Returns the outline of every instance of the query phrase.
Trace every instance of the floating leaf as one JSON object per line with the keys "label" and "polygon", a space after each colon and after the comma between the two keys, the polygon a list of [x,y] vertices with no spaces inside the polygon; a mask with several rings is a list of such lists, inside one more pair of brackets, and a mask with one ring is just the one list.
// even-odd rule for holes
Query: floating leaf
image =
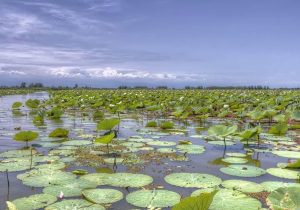
{"label": "floating leaf", "polygon": [[277,168],[270,168],[266,170],[268,171],[267,172],[272,175],[277,177],[289,179],[299,179],[300,177],[300,172],[298,171],[291,170],[287,169]]}
{"label": "floating leaf", "polygon": [[261,185],[254,182],[247,181],[243,180],[227,180],[222,183],[222,186],[228,189],[231,189],[240,191],[246,193],[255,193],[262,192],[264,189],[265,188]]}
{"label": "floating leaf", "polygon": [[45,210],[104,210],[106,209],[102,206],[98,204],[94,204],[85,200],[81,199],[74,199],[72,200],[64,200],[60,202],[55,203],[45,208]]}
{"label": "floating leaf", "polygon": [[266,173],[265,170],[262,169],[254,166],[246,165],[231,165],[227,167],[220,168],[220,171],[226,174],[234,176],[245,177],[255,177],[260,176]]}
{"label": "floating leaf", "polygon": [[82,191],[83,196],[89,201],[93,203],[102,204],[114,203],[123,199],[123,193],[117,190],[111,189],[88,189],[90,190],[86,190]]}
{"label": "floating leaf", "polygon": [[296,210],[300,209],[300,198],[299,196],[300,192],[300,188],[298,187],[289,187],[287,188],[279,188],[271,193],[267,198],[266,201],[272,210]]}
{"label": "floating leaf", "polygon": [[12,202],[16,207],[17,209],[22,210],[33,210],[43,208],[55,202],[56,202],[57,198],[55,196],[47,194],[36,194],[34,195],[30,195],[32,196],[17,199]]}

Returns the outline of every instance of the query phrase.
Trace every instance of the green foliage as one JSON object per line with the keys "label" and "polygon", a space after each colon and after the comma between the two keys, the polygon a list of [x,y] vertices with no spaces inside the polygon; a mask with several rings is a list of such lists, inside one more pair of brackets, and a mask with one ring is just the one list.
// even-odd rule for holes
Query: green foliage
{"label": "green foliage", "polygon": [[59,137],[61,138],[68,137],[69,131],[66,129],[60,128],[56,128],[56,129],[52,131],[49,135],[49,137]]}
{"label": "green foliage", "polygon": [[213,200],[214,196],[217,192],[218,191],[214,191],[210,193],[202,193],[198,196],[192,197],[188,197],[182,200],[171,209],[174,210],[208,210]]}
{"label": "green foliage", "polygon": [[94,112],[93,115],[93,119],[96,120],[103,119],[104,115],[104,113],[98,110]]}
{"label": "green foliage", "polygon": [[18,109],[22,106],[22,102],[14,102],[12,105],[12,109]]}
{"label": "green foliage", "polygon": [[157,127],[157,123],[154,121],[149,121],[146,125],[146,127]]}
{"label": "green foliage", "polygon": [[162,121],[160,124],[160,128],[163,129],[173,129],[174,127],[174,123],[169,121]]}
{"label": "green foliage", "polygon": [[287,165],[287,168],[300,168],[300,159],[297,160],[297,161],[290,163]]}
{"label": "green foliage", "polygon": [[25,104],[26,104],[27,107],[34,109],[34,108],[38,108],[39,104],[40,104],[40,100],[36,99],[28,99]]}
{"label": "green foliage", "polygon": [[63,112],[60,108],[56,107],[52,108],[49,112],[48,110],[47,115],[50,119],[60,119],[60,118],[63,114]]}
{"label": "green foliage", "polygon": [[39,134],[37,132],[29,131],[22,131],[18,133],[14,136],[14,140],[24,142],[29,142],[35,140],[37,137],[38,139]]}
{"label": "green foliage", "polygon": [[120,123],[120,120],[116,118],[111,118],[109,119],[105,119],[101,121],[97,124],[97,130],[111,130]]}
{"label": "green foliage", "polygon": [[115,136],[114,132],[111,132],[111,133],[96,139],[95,142],[98,143],[108,144],[112,141]]}
{"label": "green foliage", "polygon": [[216,125],[211,127],[210,127],[208,131],[209,135],[211,135],[223,137],[223,138],[232,134],[237,131],[237,127],[236,125],[230,126],[220,125]]}
{"label": "green foliage", "polygon": [[296,110],[292,112],[291,119],[298,121],[300,121],[300,110]]}
{"label": "green foliage", "polygon": [[35,116],[33,120],[33,124],[37,126],[40,126],[44,124],[44,118],[42,116],[38,115],[36,116]]}
{"label": "green foliage", "polygon": [[278,123],[276,124],[270,127],[272,128],[269,129],[269,133],[274,135],[281,136],[285,135],[288,130],[288,125],[285,123]]}

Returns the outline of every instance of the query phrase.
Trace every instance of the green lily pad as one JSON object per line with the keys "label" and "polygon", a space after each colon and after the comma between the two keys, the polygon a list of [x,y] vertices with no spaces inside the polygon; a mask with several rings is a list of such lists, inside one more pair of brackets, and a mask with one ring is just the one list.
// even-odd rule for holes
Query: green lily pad
{"label": "green lily pad", "polygon": [[72,200],[64,200],[60,202],[55,203],[45,208],[45,210],[104,210],[106,209],[102,206],[98,204],[94,204],[85,200],[81,199],[74,199]]}
{"label": "green lily pad", "polygon": [[41,171],[38,170],[34,173],[32,172],[28,172],[22,175],[18,176],[17,177],[17,178],[22,180],[24,185],[26,185],[34,187],[46,187],[51,185],[55,185],[62,184],[67,181],[75,180],[76,177],[77,176],[71,173],[59,171],[58,170],[52,171],[45,170]]}
{"label": "green lily pad", "polygon": [[118,164],[122,164],[124,160],[123,158],[105,158],[104,161],[105,163],[110,164],[114,164],[114,163]]}
{"label": "green lily pad", "polygon": [[158,147],[157,152],[164,153],[176,153],[176,149],[172,148],[159,148]]}
{"label": "green lily pad", "polygon": [[125,143],[121,143],[121,145],[131,148],[132,147],[142,147],[146,145],[144,143],[136,142],[123,142]]}
{"label": "green lily pad", "polygon": [[16,207],[17,209],[22,210],[33,210],[43,208],[55,202],[56,202],[57,198],[55,196],[47,194],[37,194],[26,197],[25,197],[14,200],[13,203]]}
{"label": "green lily pad", "polygon": [[265,191],[271,192],[277,190],[278,188],[295,187],[300,187],[300,184],[298,183],[290,183],[275,181],[265,181],[267,182],[263,182],[260,184],[264,187]]}
{"label": "green lily pad", "polygon": [[52,162],[48,164],[42,164],[35,167],[36,168],[42,170],[57,170],[62,169],[66,167],[65,163],[56,161],[54,162]]}
{"label": "green lily pad", "polygon": [[289,158],[296,158],[294,159],[300,158],[300,152],[292,151],[273,151],[272,153],[279,156]]}
{"label": "green lily pad", "polygon": [[96,187],[98,185],[95,183],[87,180],[81,179],[76,179],[74,180],[66,181],[64,182],[60,185],[54,185],[46,187],[43,190],[44,193],[53,195],[57,197],[59,196],[61,192],[65,195],[63,196],[66,197],[80,196],[83,189],[91,189]]}
{"label": "green lily pad", "polygon": [[108,177],[107,182],[108,185],[118,187],[142,187],[152,183],[153,182],[153,178],[150,176],[143,174],[124,173],[115,173]]}
{"label": "green lily pad", "polygon": [[[13,158],[20,157],[31,156],[31,150],[27,149],[29,150],[12,150],[5,152],[4,152],[0,154],[0,158]],[[32,150],[32,154],[36,154],[37,152],[34,150]]]}
{"label": "green lily pad", "polygon": [[233,153],[226,153],[227,156],[234,157],[246,157],[247,155],[243,153],[235,153],[231,152]]}
{"label": "green lily pad", "polygon": [[220,185],[222,182],[223,181],[219,178],[215,176],[209,174],[195,173],[173,173],[168,175],[164,178],[166,182],[172,185],[173,185],[181,187],[187,187],[208,188]]}
{"label": "green lily pad", "polygon": [[[219,145],[224,146],[225,145],[224,141],[220,140],[221,141],[208,141],[209,144],[215,145]],[[226,141],[226,145],[229,146],[231,146],[235,144],[235,142],[230,141]]]}
{"label": "green lily pad", "polygon": [[93,203],[99,204],[103,204],[114,203],[123,199],[123,193],[117,190],[111,189],[88,189],[90,190],[86,190],[82,191],[83,196],[89,201]]}
{"label": "green lily pad", "polygon": [[[8,172],[12,172],[21,171],[25,170],[30,169],[31,164],[30,160],[21,160],[8,159],[0,161],[0,172],[6,172],[4,171],[8,170]],[[34,163],[31,165],[34,166]]]}
{"label": "green lily pad", "polygon": [[213,192],[217,189],[220,189],[216,187],[214,188],[205,188],[196,190],[193,192],[192,192],[191,196],[193,197],[198,196],[202,193],[209,193]]}
{"label": "green lily pad", "polygon": [[244,158],[236,157],[226,157],[228,158],[223,158],[222,161],[227,163],[234,164],[244,164],[248,162],[248,160]]}
{"label": "green lily pad", "polygon": [[130,193],[126,197],[126,201],[132,205],[143,208],[162,208],[174,206],[176,204],[180,202],[180,196],[178,193],[166,190],[141,190]]}
{"label": "green lily pad", "polygon": [[276,210],[296,210],[300,209],[300,198],[299,196],[300,192],[300,188],[298,187],[289,187],[287,188],[279,188],[271,193],[267,198],[266,201],[268,205],[271,209]]}
{"label": "green lily pad", "polygon": [[300,172],[298,171],[291,170],[287,169],[277,168],[269,168],[268,170],[267,168],[267,173],[268,173],[274,176],[282,178],[291,179],[299,179],[300,177]]}
{"label": "green lily pad", "polygon": [[254,182],[247,181],[243,180],[227,180],[222,183],[222,186],[228,189],[237,190],[246,193],[255,193],[262,192],[264,189],[265,188],[261,185]]}
{"label": "green lily pad", "polygon": [[151,141],[147,142],[148,145],[155,146],[172,146],[176,145],[176,142],[165,141],[153,140],[155,141]]}
{"label": "green lily pad", "polygon": [[176,148],[177,148],[179,152],[191,154],[202,154],[205,150],[204,146],[200,145],[177,145]]}
{"label": "green lily pad", "polygon": [[80,179],[84,179],[89,181],[94,182],[98,185],[107,185],[108,181],[108,178],[112,175],[105,173],[89,173],[91,174],[84,175],[80,177]]}
{"label": "green lily pad", "polygon": [[62,144],[62,145],[69,146],[80,146],[92,144],[92,142],[87,140],[69,140],[71,141],[67,141],[63,143]]}
{"label": "green lily pad", "polygon": [[265,170],[254,166],[246,165],[231,165],[227,167],[220,168],[220,171],[226,174],[234,176],[245,177],[257,177],[262,175],[266,173]]}
{"label": "green lily pad", "polygon": [[241,192],[235,190],[223,189],[217,192],[210,207],[210,210],[247,210],[258,210],[262,207],[261,203],[257,200],[248,196]]}

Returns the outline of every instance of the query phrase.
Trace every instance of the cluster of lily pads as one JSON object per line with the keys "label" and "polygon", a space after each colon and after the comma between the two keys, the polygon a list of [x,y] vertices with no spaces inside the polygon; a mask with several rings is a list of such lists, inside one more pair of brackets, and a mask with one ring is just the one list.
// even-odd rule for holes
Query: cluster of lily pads
{"label": "cluster of lily pads", "polygon": [[[288,209],[295,210],[300,208],[300,184],[294,181],[300,180],[300,147],[297,142],[300,117],[300,93],[292,91],[199,90],[65,90],[61,91],[51,91],[49,100],[43,101],[32,99],[22,102],[14,102],[12,109],[22,111],[23,106],[29,108],[32,122],[36,127],[35,131],[28,130],[16,131],[13,137],[14,140],[27,143],[25,148],[0,153],[0,173],[18,172],[17,178],[23,185],[42,189],[42,193],[7,201],[8,210],[23,210],[40,209],[53,210],[72,209],[99,210],[113,208],[115,203],[125,200],[135,208],[149,209],[172,208],[176,210],[192,209],[197,210],[205,210],[234,209],[239,210]],[[224,148],[219,171],[228,180],[212,174],[203,173],[201,168],[196,168],[197,172],[180,171],[176,168],[163,172],[163,185],[156,186],[157,177],[146,174],[143,169],[149,165],[168,165],[172,162],[179,168],[189,162],[195,161],[194,157],[201,161],[201,156],[210,151],[208,147]],[[47,133],[41,132],[47,126],[47,122],[79,117],[81,119],[88,119],[93,127],[93,132],[87,132],[83,129],[72,129],[64,127],[56,127]],[[258,165],[252,164],[249,158],[258,152],[282,158],[282,162],[273,167],[266,169]],[[125,127],[121,124],[129,118],[133,118],[142,123],[147,122],[141,127],[132,126],[127,128],[134,130],[135,134],[128,137],[122,137],[120,130]],[[114,170],[95,173],[80,167],[95,167],[106,166]],[[174,186],[181,190],[190,189],[192,193],[187,197],[173,190]],[[243,152],[230,151],[230,147],[240,143],[245,148]],[[269,175],[270,181],[257,182],[248,180]],[[189,134],[190,128],[199,123],[197,134]],[[122,168],[122,172],[117,171],[118,166]],[[77,166],[78,170],[68,170]]]}

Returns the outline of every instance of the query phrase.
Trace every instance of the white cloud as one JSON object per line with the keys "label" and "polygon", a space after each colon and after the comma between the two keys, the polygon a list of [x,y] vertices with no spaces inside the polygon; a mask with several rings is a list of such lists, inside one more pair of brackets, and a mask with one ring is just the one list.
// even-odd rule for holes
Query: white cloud
{"label": "white cloud", "polygon": [[26,73],[22,71],[12,70],[0,70],[0,76],[1,74],[4,75],[26,75]]}

